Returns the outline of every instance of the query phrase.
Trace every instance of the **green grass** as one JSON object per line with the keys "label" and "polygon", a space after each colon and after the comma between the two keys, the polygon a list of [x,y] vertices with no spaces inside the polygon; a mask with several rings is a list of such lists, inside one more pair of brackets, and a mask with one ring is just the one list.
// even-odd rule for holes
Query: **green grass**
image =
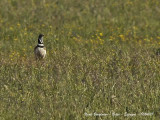
{"label": "green grass", "polygon": [[[64,119],[68,120],[77,119],[140,119],[158,119],[160,115],[160,92],[159,88],[160,84],[160,58],[154,54],[159,47],[160,33],[160,26],[159,22],[160,18],[160,2],[157,0],[131,0],[83,0],[79,1],[73,0],[40,0],[1,0],[0,3],[0,90],[0,119],[19,120],[44,119]],[[37,62],[35,60],[33,50],[37,43],[38,33],[44,33],[44,43],[47,49],[47,55],[44,60]],[[131,117],[124,117],[125,113],[138,115]],[[110,114],[107,116],[95,116],[94,113],[105,114]],[[154,113],[150,116],[142,116],[141,113]],[[120,116],[112,116],[113,112],[121,114]],[[93,115],[89,116],[84,115],[89,113]]]}

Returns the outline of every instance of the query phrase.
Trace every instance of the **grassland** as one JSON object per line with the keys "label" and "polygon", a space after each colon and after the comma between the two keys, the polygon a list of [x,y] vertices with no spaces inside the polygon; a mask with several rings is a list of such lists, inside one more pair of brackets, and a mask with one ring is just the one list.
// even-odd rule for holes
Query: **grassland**
{"label": "grassland", "polygon": [[[0,3],[0,119],[9,120],[28,120],[37,119],[46,120],[51,119],[55,120],[64,119],[68,120],[95,119],[158,119],[160,116],[160,58],[154,54],[160,43],[160,2],[157,0],[79,0],[27,0],[1,0]],[[47,49],[47,56],[45,60],[36,63],[34,57],[33,50],[37,43],[37,38],[40,32],[45,35],[44,39],[44,43]],[[86,116],[90,113],[109,114],[108,116]],[[143,116],[142,113],[154,113],[150,116]],[[124,113],[133,114],[137,116],[124,116]],[[112,116],[113,112],[121,114],[120,116]]]}

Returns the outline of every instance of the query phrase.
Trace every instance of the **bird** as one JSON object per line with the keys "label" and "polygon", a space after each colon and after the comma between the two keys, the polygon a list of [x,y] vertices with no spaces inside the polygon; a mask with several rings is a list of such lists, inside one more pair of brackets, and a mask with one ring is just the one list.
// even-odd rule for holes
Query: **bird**
{"label": "bird", "polygon": [[38,39],[38,43],[36,47],[34,48],[34,52],[36,60],[40,60],[45,58],[46,54],[46,48],[43,43],[43,37],[44,35],[43,34],[39,34]]}

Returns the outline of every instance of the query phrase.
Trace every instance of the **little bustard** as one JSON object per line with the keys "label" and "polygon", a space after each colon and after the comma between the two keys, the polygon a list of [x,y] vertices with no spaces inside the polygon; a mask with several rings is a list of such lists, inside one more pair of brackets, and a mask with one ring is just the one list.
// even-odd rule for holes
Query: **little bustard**
{"label": "little bustard", "polygon": [[43,36],[45,35],[41,34],[40,34],[38,38],[38,43],[36,47],[34,48],[34,52],[36,60],[39,60],[45,58],[46,54],[46,48],[44,47],[43,40]]}

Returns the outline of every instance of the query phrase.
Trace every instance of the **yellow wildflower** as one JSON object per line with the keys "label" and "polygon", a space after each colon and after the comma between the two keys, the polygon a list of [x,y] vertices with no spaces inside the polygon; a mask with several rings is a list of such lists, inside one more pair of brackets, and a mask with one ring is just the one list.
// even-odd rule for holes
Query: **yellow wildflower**
{"label": "yellow wildflower", "polygon": [[13,39],[16,41],[19,39],[15,38]]}
{"label": "yellow wildflower", "polygon": [[102,35],[103,37],[103,33],[99,33],[101,37]]}
{"label": "yellow wildflower", "polygon": [[8,28],[11,30],[13,30],[13,27]]}
{"label": "yellow wildflower", "polygon": [[17,23],[17,26],[20,27],[20,25],[21,24]]}
{"label": "yellow wildflower", "polygon": [[124,35],[123,36],[122,34],[118,36],[120,37],[123,42],[125,39]]}
{"label": "yellow wildflower", "polygon": [[158,36],[157,39],[160,39],[160,36]]}

